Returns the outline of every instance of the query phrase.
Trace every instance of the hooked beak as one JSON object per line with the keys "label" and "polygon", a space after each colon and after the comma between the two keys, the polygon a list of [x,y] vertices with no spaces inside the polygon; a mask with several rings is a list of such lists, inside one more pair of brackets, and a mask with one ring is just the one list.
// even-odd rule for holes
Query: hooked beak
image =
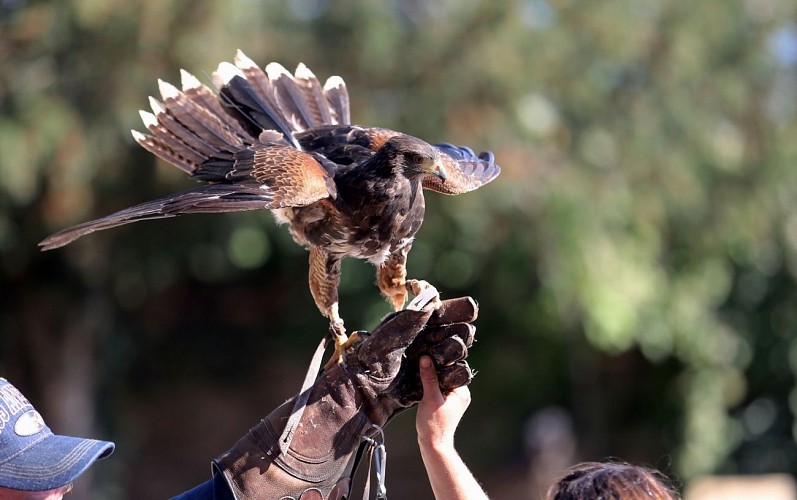
{"label": "hooked beak", "polygon": [[443,182],[445,182],[447,177],[446,171],[441,159],[437,158],[435,161],[433,167],[432,175],[438,178]]}

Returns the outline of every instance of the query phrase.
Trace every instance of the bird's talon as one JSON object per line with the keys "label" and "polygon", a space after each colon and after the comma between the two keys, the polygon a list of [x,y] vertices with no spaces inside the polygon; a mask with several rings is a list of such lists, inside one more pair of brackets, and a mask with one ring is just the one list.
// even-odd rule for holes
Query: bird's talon
{"label": "bird's talon", "polygon": [[342,348],[344,352],[355,345],[365,339],[361,336],[359,332],[355,331],[350,335],[348,337]]}
{"label": "bird's talon", "polygon": [[343,338],[345,340],[347,336],[344,324],[342,320],[341,319],[330,321],[329,328],[330,333],[337,343],[339,341],[336,339]]}
{"label": "bird's talon", "polygon": [[415,297],[407,307],[407,309],[414,310],[422,310],[427,304],[432,303],[435,309],[439,309],[442,304],[439,293],[436,288],[426,281],[424,280],[419,280],[413,279],[411,280],[407,280],[405,285],[409,293],[415,295]]}
{"label": "bird's talon", "polygon": [[324,367],[325,371],[331,368],[337,364],[344,364],[343,354],[356,343],[362,340],[362,338],[358,332],[354,332],[350,335],[347,335],[342,321],[334,321],[330,323],[330,331],[332,334],[334,342],[335,343],[333,353],[329,360]]}

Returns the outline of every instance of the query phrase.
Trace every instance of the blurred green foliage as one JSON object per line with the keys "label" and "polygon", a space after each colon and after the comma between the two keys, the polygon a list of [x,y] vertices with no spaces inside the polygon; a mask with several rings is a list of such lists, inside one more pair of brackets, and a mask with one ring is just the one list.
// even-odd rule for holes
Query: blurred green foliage
{"label": "blurred green foliage", "polygon": [[[3,333],[0,370],[39,385],[58,374],[36,365],[37,347],[25,340],[33,318],[43,322],[55,345],[73,310],[84,309],[103,318],[91,334],[101,428],[135,450],[124,409],[168,384],[250,384],[257,365],[293,356],[299,366],[326,327],[307,293],[305,253],[265,213],[201,216],[138,224],[85,238],[69,248],[41,255],[35,246],[47,233],[192,184],[176,169],[156,161],[132,142],[128,129],[143,129],[136,112],[156,90],[156,77],[175,82],[181,67],[203,78],[240,48],[257,62],[307,63],[321,78],[338,73],[349,83],[354,123],[391,127],[435,142],[448,141],[494,151],[504,171],[496,183],[457,199],[429,195],[427,218],[410,257],[409,274],[435,282],[446,296],[472,294],[481,303],[473,406],[461,432],[460,444],[478,472],[488,477],[522,452],[522,423],[533,411],[549,405],[562,405],[573,414],[582,459],[615,455],[660,466],[685,481],[702,473],[797,471],[797,383],[797,168],[797,6],[788,0],[610,0],[602,2],[563,0],[372,2],[362,0],[226,1],[0,0],[0,323]],[[374,285],[373,271],[366,263],[345,263],[341,311],[350,328],[371,327],[388,309]],[[129,482],[128,462],[113,476]]]}

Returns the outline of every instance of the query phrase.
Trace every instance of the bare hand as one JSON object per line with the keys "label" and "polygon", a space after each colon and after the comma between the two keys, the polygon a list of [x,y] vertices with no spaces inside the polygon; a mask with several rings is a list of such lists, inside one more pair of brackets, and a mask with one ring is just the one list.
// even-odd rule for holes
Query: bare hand
{"label": "bare hand", "polygon": [[443,394],[440,389],[437,375],[434,365],[429,357],[425,356],[420,359],[420,377],[423,388],[423,397],[418,407],[416,418],[416,428],[420,446],[436,449],[445,448],[453,448],[455,431],[471,400],[470,391],[466,385],[456,388],[447,394]]}

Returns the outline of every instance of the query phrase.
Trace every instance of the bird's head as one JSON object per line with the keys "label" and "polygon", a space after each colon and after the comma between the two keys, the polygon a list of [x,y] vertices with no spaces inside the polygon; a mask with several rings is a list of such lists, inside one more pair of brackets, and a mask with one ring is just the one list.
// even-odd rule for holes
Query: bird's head
{"label": "bird's head", "polygon": [[410,179],[417,178],[426,175],[434,175],[444,182],[446,178],[446,172],[439,150],[431,145],[419,139],[410,136],[403,135],[392,137],[383,147],[386,151],[395,170],[402,172],[404,176]]}

